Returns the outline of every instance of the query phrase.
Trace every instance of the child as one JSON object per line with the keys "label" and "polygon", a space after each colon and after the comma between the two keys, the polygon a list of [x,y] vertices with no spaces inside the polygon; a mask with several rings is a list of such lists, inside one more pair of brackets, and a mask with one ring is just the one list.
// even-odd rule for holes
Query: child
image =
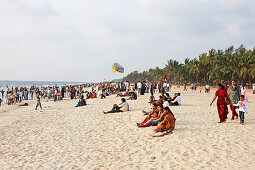
{"label": "child", "polygon": [[244,99],[244,95],[241,95],[240,98],[240,100],[237,105],[239,106],[239,112],[240,120],[240,124],[244,125],[244,113],[247,113],[247,108],[246,107],[247,105],[245,100]]}

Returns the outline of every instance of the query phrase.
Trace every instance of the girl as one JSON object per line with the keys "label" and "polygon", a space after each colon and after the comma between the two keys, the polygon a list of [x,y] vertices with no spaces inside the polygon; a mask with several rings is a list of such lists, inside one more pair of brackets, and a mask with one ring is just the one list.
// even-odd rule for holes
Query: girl
{"label": "girl", "polygon": [[248,103],[248,97],[246,92],[245,83],[241,83],[241,95],[243,95],[246,102]]}

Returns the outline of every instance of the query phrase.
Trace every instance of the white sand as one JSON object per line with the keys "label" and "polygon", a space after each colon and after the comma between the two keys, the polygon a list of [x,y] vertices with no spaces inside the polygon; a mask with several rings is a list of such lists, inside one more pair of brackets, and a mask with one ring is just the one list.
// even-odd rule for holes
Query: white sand
{"label": "white sand", "polygon": [[[149,137],[155,127],[141,128],[136,128],[136,123],[140,121],[145,117],[140,110],[151,108],[148,103],[149,95],[139,96],[138,101],[129,101],[132,111],[124,113],[119,113],[104,115],[102,110],[110,110],[114,103],[120,103],[120,98],[111,96],[103,100],[99,99],[87,100],[88,106],[78,108],[74,108],[78,100],[66,100],[57,102],[49,101],[51,102],[42,101],[44,111],[34,111],[35,101],[30,101],[28,107],[9,106],[5,105],[0,108],[0,169],[192,169],[255,169],[255,117],[254,113],[255,109],[255,95],[249,94],[249,101],[248,108],[249,114],[245,115],[245,126],[240,125],[238,120],[231,121],[231,112],[227,123],[221,124],[216,123],[219,121],[215,102],[213,106],[209,107],[214,94],[207,94],[196,92],[183,92],[179,89],[182,94],[182,98],[183,106],[171,107],[172,110],[176,117],[176,128],[173,134],[167,136],[155,138]],[[174,92],[170,92],[171,96]]]}

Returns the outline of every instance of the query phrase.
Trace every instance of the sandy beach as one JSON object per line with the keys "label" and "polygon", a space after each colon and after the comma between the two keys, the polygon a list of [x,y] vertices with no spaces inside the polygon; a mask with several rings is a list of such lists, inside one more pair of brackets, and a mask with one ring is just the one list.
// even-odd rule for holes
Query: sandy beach
{"label": "sandy beach", "polygon": [[181,92],[182,100],[182,106],[170,107],[176,118],[176,125],[173,134],[162,137],[152,138],[150,135],[156,127],[140,128],[136,127],[136,123],[142,121],[145,117],[141,111],[145,109],[149,110],[151,106],[148,104],[149,94],[138,96],[138,101],[127,101],[130,105],[131,111],[123,113],[118,113],[103,115],[102,110],[110,110],[114,103],[120,103],[120,98],[115,96],[110,96],[105,99],[98,99],[87,100],[87,106],[74,108],[79,99],[73,100],[67,99],[57,102],[42,100],[43,110],[34,110],[36,101],[29,101],[29,106],[25,107],[2,105],[0,109],[0,169],[247,169],[255,169],[255,117],[254,113],[255,109],[255,95],[248,93],[249,98],[248,111],[249,113],[245,115],[245,125],[240,125],[238,120],[230,120],[231,116],[230,109],[228,119],[226,123],[218,124],[219,120],[217,110],[216,101],[211,108],[209,105],[214,95],[214,91],[209,94],[199,93],[199,90],[193,92],[190,90],[184,93],[182,89],[174,89],[170,93],[171,97],[176,92]]}

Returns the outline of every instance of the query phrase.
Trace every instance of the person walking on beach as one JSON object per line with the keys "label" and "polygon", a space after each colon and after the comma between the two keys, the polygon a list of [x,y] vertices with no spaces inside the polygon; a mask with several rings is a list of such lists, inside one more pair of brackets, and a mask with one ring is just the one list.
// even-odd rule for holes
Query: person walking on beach
{"label": "person walking on beach", "polygon": [[184,85],[184,91],[187,91],[186,84],[185,82]]}
{"label": "person walking on beach", "polygon": [[138,94],[142,93],[141,92],[142,84],[139,80],[138,84],[137,82]]}
{"label": "person walking on beach", "polygon": [[244,125],[244,113],[248,114],[247,113],[247,104],[245,100],[244,101],[245,96],[243,95],[240,96],[240,101],[239,101],[237,106],[239,107],[239,114],[240,120],[240,124]]}
{"label": "person walking on beach", "polygon": [[216,99],[218,96],[217,103],[217,107],[220,120],[221,121],[217,123],[222,123],[224,122],[225,124],[227,117],[228,111],[227,104],[225,99],[226,97],[230,98],[229,97],[225,90],[224,91],[224,86],[222,84],[218,83],[217,85],[217,89],[218,89],[215,93],[215,95],[210,105],[211,107],[213,103]]}
{"label": "person walking on beach", "polygon": [[42,108],[40,100],[41,92],[39,91],[36,97],[37,98],[37,102],[35,110],[37,110],[37,109],[39,105],[42,110]]}
{"label": "person walking on beach", "polygon": [[238,115],[236,111],[236,107],[233,105],[236,105],[238,102],[240,98],[241,92],[240,87],[236,85],[236,81],[234,80],[232,80],[232,86],[228,88],[227,93],[228,91],[228,95],[230,98],[230,102],[231,100],[232,104],[230,104],[230,108],[232,111],[232,116],[231,120],[234,120],[235,115],[237,119],[238,117]]}
{"label": "person walking on beach", "polygon": [[244,95],[244,98],[247,103],[248,103],[248,97],[246,91],[245,83],[241,83],[241,88],[240,86],[241,91],[241,95]]}
{"label": "person walking on beach", "polygon": [[3,99],[4,97],[4,90],[1,91],[2,97]]}

